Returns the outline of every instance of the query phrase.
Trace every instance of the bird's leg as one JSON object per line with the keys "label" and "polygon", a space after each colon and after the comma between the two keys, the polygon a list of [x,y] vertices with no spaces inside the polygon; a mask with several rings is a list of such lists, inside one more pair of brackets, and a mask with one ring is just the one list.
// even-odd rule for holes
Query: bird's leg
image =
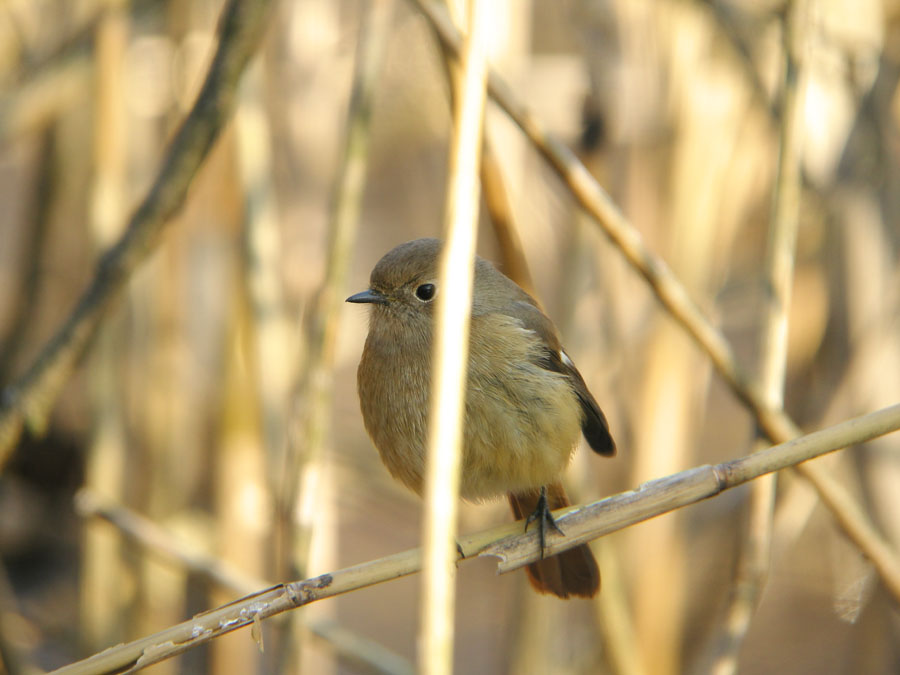
{"label": "bird's leg", "polygon": [[526,518],[525,531],[527,532],[529,525],[534,521],[538,521],[539,525],[540,559],[544,558],[546,535],[547,528],[551,528],[563,536],[564,533],[555,521],[549,508],[546,496],[546,486],[542,486],[540,490],[540,495],[535,510]]}

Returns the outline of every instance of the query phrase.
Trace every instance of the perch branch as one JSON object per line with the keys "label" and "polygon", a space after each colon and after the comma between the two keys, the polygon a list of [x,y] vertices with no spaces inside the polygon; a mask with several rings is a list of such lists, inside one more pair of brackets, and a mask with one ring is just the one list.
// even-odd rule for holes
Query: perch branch
{"label": "perch branch", "polygon": [[[712,466],[705,465],[645,483],[636,490],[618,494],[591,504],[558,510],[555,515],[566,536],[551,533],[547,548],[554,554],[601,536],[673,510],[708,498],[761,476],[900,429],[900,403],[737,459]],[[54,671],[61,675],[76,675],[131,672],[171,657],[226,633],[312,602],[415,573],[421,568],[421,549],[413,549],[310,579],[275,586],[246,597],[134,642],[113,647],[86,659]],[[536,529],[523,534],[521,521],[457,538],[463,559],[486,555],[501,557],[500,571],[508,571],[535,561],[541,555]],[[900,595],[900,577],[885,579],[895,597]]]}
{"label": "perch branch", "polygon": [[[165,559],[177,562],[192,573],[226,590],[243,595],[253,594],[257,589],[272,586],[271,582],[246,575],[218,557],[208,554],[189,542],[177,537],[153,521],[88,489],[82,489],[75,495],[75,508],[81,516],[103,520],[119,530],[128,540]],[[325,642],[343,661],[353,664],[363,671],[385,675],[410,675],[414,670],[408,661],[374,641],[353,632],[330,620],[306,620],[303,624],[305,629]]]}

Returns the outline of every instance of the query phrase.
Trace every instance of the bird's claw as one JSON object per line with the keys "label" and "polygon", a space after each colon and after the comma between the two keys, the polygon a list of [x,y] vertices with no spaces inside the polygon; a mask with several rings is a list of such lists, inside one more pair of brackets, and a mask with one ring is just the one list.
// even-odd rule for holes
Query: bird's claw
{"label": "bird's claw", "polygon": [[526,533],[530,524],[535,521],[538,521],[539,527],[540,559],[544,559],[546,544],[546,532],[548,528],[552,529],[561,535],[565,534],[555,521],[549,508],[546,497],[546,488],[542,486],[536,509],[526,518],[525,529]]}

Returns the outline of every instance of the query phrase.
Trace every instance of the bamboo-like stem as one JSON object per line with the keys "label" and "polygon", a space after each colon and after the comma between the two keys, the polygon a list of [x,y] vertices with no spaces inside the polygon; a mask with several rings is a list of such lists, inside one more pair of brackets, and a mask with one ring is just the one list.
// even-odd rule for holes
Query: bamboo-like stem
{"label": "bamboo-like stem", "polygon": [[41,134],[35,178],[34,194],[29,199],[27,221],[31,223],[28,236],[19,254],[22,265],[21,281],[11,290],[12,306],[6,328],[0,335],[0,385],[11,376],[12,367],[26,343],[26,338],[44,279],[41,273],[50,222],[50,215],[54,202],[55,181],[54,164],[56,160],[57,130],[52,123]]}
{"label": "bamboo-like stem", "polygon": [[[795,0],[786,15],[785,27],[784,74],[779,153],[765,266],[766,300],[760,338],[762,359],[760,381],[765,402],[771,409],[783,409],[788,347],[788,320],[791,304],[795,251],[800,209],[802,144],[803,130],[801,125],[805,92],[805,78],[803,68],[805,25],[809,16],[805,0]],[[749,494],[749,518],[731,598],[720,633],[713,644],[712,672],[723,675],[737,672],[739,649],[745,638],[767,579],[770,565],[776,488],[775,475],[770,475],[753,482]]]}
{"label": "bamboo-like stem", "polygon": [[93,279],[74,308],[25,374],[15,385],[4,391],[0,407],[0,467],[4,466],[26,423],[39,434],[45,429],[52,408],[75,366],[89,345],[106,309],[117,298],[134,271],[156,247],[166,224],[183,203],[190,183],[205,159],[233,109],[239,77],[261,40],[271,0],[230,0],[223,10],[217,49],[195,104],[174,136],[155,181],[131,217],[124,233],[98,263]]}
{"label": "bamboo-like stem", "polygon": [[[90,231],[95,249],[102,252],[121,232],[127,189],[127,162],[128,152],[124,62],[128,47],[130,27],[127,14],[122,7],[105,13],[97,28],[95,56],[96,81],[95,130],[93,135],[94,181],[92,185]],[[97,346],[89,358],[89,387],[92,415],[91,433],[85,456],[85,483],[110,498],[124,499],[127,459],[125,410],[123,406],[121,368],[125,328],[120,313],[113,313],[98,331]],[[125,636],[123,621],[127,600],[121,592],[120,584],[128,567],[122,556],[122,540],[115,531],[89,526],[84,529],[81,543],[80,618],[82,644],[91,650]]]}
{"label": "bamboo-like stem", "polygon": [[[279,489],[284,484],[285,468],[283,460],[288,443],[288,431],[293,422],[288,406],[296,358],[296,344],[285,302],[281,275],[283,246],[280,206],[272,175],[272,143],[270,123],[265,106],[264,87],[265,70],[269,64],[258,55],[248,68],[241,86],[241,98],[235,114],[235,125],[244,209],[241,252],[243,259],[241,280],[245,286],[249,312],[247,326],[251,335],[254,393],[258,401],[261,449],[265,458],[264,485],[271,504],[277,504]],[[269,662],[276,670],[290,672],[280,666],[288,645],[300,644],[300,640],[286,635],[286,623],[277,625],[277,634],[268,639]],[[282,564],[281,552],[290,548],[276,545],[268,546],[261,562],[266,574],[279,579],[293,577]],[[291,518],[282,528],[278,508],[261,516],[263,540],[279,542],[279,534],[295,526]],[[244,539],[242,535],[235,533],[222,539]],[[230,662],[232,657],[222,654],[220,662]],[[223,508],[231,501],[227,498],[222,503]]]}
{"label": "bamboo-like stem", "polygon": [[[276,488],[276,579],[309,575],[313,541],[316,530],[327,529],[334,520],[323,513],[335,506],[323,501],[323,497],[334,493],[322,484],[324,456],[327,450],[332,407],[335,352],[353,249],[356,238],[367,178],[373,97],[386,46],[393,6],[391,0],[374,0],[364,13],[355,57],[354,72],[348,108],[344,146],[332,201],[325,273],[307,329],[307,352],[301,375],[294,385],[291,405],[293,417]],[[288,639],[283,646],[286,651],[280,660],[285,663],[288,652],[294,652],[294,662],[303,649],[303,641]]]}
{"label": "bamboo-like stem", "polygon": [[[196,545],[177,537],[164,527],[134,511],[87,489],[82,489],[75,496],[75,508],[82,517],[105,521],[114,527],[131,542],[140,546],[152,554],[174,561],[196,575],[226,590],[243,595],[253,594],[257,589],[273,586],[272,582],[247,575],[220,558],[200,549]],[[388,675],[405,675],[413,672],[412,666],[407,660],[376,642],[353,632],[332,621],[304,620],[303,627],[334,650],[340,659],[360,667],[363,671]]]}
{"label": "bamboo-like stem", "polygon": [[[551,555],[656,516],[711,497],[768,473],[784,469],[848,446],[858,444],[900,429],[900,403],[743,457],[716,465],[703,465],[643,484],[638,489],[618,494],[590,504],[557,510],[554,515],[566,535],[552,533],[545,545]],[[82,661],[57,670],[58,674],[79,675],[134,671],[178,654],[226,633],[309,603],[415,573],[422,567],[422,549],[413,549],[306,580],[279,585],[251,595],[134,642],[113,647]],[[524,534],[519,521],[457,538],[463,559],[479,556],[501,557],[499,568],[502,573],[538,560],[541,553],[536,529]],[[900,595],[900,578],[886,579],[892,594]]]}
{"label": "bamboo-like stem", "polygon": [[[764,475],[790,467],[843,447],[874,438],[900,428],[900,403],[892,406],[742,457],[712,466],[704,465],[645,483],[636,490],[620,494],[585,506],[564,511],[568,515],[561,521],[566,537],[553,536],[545,549],[552,555],[579,544],[624,528],[652,517],[710,497]],[[500,556],[502,560],[498,567],[502,573],[523,566],[534,560],[534,551],[530,551],[527,543],[509,538],[483,548],[478,554]],[[893,594],[900,593],[900,577],[887,580]],[[536,546],[536,533],[530,533],[534,542],[531,546]]]}
{"label": "bamboo-like stem", "polygon": [[485,128],[480,171],[481,185],[491,224],[499,245],[500,265],[502,272],[537,300],[538,296],[518,232],[497,156],[493,149],[492,138],[488,128]]}
{"label": "bamboo-like stem", "polygon": [[485,0],[468,0],[468,35],[460,52],[461,66],[455,71],[454,123],[445,214],[445,246],[441,256],[438,287],[439,291],[434,349],[425,482],[424,547],[424,565],[420,628],[419,671],[430,675],[450,675],[452,671],[455,586],[455,541],[461,461],[462,431],[468,356],[469,317],[474,273],[473,265],[477,227],[479,186],[478,175],[486,94],[485,83],[487,70]]}
{"label": "bamboo-like stem", "polygon": [[276,460],[285,444],[286,428],[285,401],[289,391],[293,344],[279,271],[283,243],[279,226],[281,215],[272,180],[271,133],[265,111],[263,97],[264,63],[262,59],[254,59],[241,85],[241,100],[235,115],[235,127],[243,194],[244,216],[242,250],[245,280],[253,330],[254,361],[264,444],[269,458],[269,483],[274,486],[284,470],[283,463]]}
{"label": "bamboo-like stem", "polygon": [[[368,162],[373,93],[383,58],[393,5],[389,0],[378,0],[372,4],[363,22],[357,53],[346,128],[346,138],[332,205],[331,223],[325,275],[309,330],[309,352],[306,357],[305,372],[296,397],[294,414],[303,420],[301,433],[291,435],[285,463],[281,468],[283,488],[278,495],[279,517],[291,531],[298,526],[292,519],[301,485],[305,485],[301,474],[320,462],[326,441],[332,394],[333,369],[340,314],[344,301],[352,251],[356,237],[365,187]],[[286,546],[288,551],[299,548],[301,552],[293,563],[305,576],[311,530],[316,519],[315,509],[307,508],[302,516],[299,546]]]}
{"label": "bamboo-like stem", "polygon": [[[686,289],[663,260],[650,251],[640,234],[572,152],[563,143],[547,132],[496,73],[488,71],[488,90],[490,95],[520,128],[558,174],[585,211],[591,216],[634,269],[644,277],[655,296],[672,317],[683,327],[710,359],[713,365],[738,399],[750,409],[759,427],[772,442],[784,442],[801,434],[799,428],[783,410],[769,407],[758,385],[741,369],[727,340],[692,299]],[[809,480],[846,534],[872,562],[883,580],[900,579],[900,561],[863,511],[857,506],[847,513],[833,512],[834,504],[853,502],[838,483],[825,477],[824,469],[798,468],[800,474]],[[460,48],[460,34],[436,0],[413,0],[429,20],[446,46],[457,53]],[[900,589],[889,582],[888,587]]]}
{"label": "bamboo-like stem", "polygon": [[[494,148],[493,138],[490,126],[485,124],[483,130],[483,138],[479,168],[480,187],[491,225],[497,240],[499,257],[498,263],[502,272],[514,281],[534,298],[538,299],[535,287],[516,226],[507,188],[505,184],[499,160]],[[453,75],[456,64],[456,55],[445,47],[442,52],[444,58],[443,62],[449,83],[451,110],[455,107],[458,94],[458,79]]]}

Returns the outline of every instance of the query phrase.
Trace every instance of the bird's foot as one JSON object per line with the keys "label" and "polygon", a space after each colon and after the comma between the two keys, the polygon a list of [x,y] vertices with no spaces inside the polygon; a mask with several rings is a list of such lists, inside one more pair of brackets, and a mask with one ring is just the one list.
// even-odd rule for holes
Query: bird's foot
{"label": "bird's foot", "polygon": [[526,533],[531,522],[538,521],[539,528],[540,558],[544,558],[545,551],[546,533],[548,529],[552,529],[561,535],[565,534],[557,524],[549,508],[546,496],[546,487],[541,487],[540,495],[535,510],[526,519],[525,529]]}

